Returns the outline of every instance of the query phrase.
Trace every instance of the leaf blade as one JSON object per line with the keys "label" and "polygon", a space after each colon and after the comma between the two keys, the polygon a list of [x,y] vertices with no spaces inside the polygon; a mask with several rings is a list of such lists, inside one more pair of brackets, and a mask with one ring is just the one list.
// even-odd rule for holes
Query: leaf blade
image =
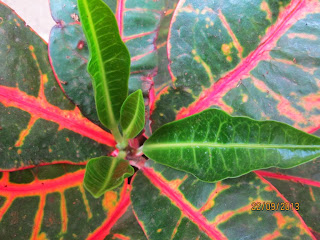
{"label": "leaf blade", "polygon": [[81,20],[86,37],[88,41],[89,48],[91,55],[88,67],[88,71],[93,78],[93,83],[95,95],[96,106],[99,119],[107,128],[114,129],[117,125],[120,115],[120,109],[128,94],[128,84],[130,65],[130,55],[119,34],[118,26],[116,20],[112,11],[103,1],[97,0],[90,1],[86,0],[78,0],[78,4]]}
{"label": "leaf blade", "polygon": [[[272,11],[272,19],[265,21],[266,12],[259,6],[262,1],[256,1],[255,10],[248,5],[242,5],[233,10],[232,1],[216,2],[201,4],[194,0],[183,1],[176,9],[170,29],[168,46],[170,62],[171,79],[167,78],[167,83],[158,92],[153,115],[153,130],[170,121],[183,118],[199,112],[208,108],[219,108],[234,115],[246,115],[258,120],[263,119],[270,119],[287,123],[305,131],[319,128],[318,114],[313,110],[319,108],[319,102],[316,97],[319,93],[318,80],[313,71],[319,71],[319,62],[313,60],[313,51],[319,43],[319,30],[316,26],[319,19],[319,2],[314,2],[310,5],[300,1],[285,1],[282,6],[275,2],[266,4]],[[243,47],[243,59],[239,58],[240,48],[235,47],[237,38]],[[257,24],[248,19],[260,19],[266,24]],[[180,28],[186,29],[187,35],[179,37]],[[251,29],[256,27],[257,31],[248,32],[248,21]],[[172,80],[176,84],[176,89],[171,87]],[[193,7],[191,11],[187,11],[189,6]],[[175,102],[169,108],[168,103]],[[206,11],[206,7],[214,10]],[[197,14],[205,11],[205,15]],[[233,58],[230,63],[227,58]],[[241,12],[248,13],[243,16]],[[199,35],[200,30],[203,34]]]}
{"label": "leaf blade", "polygon": [[143,95],[141,90],[137,90],[137,91],[129,95],[123,104],[121,108],[120,117],[120,123],[124,134],[127,139],[129,139],[133,138],[139,134],[143,128],[145,124],[145,111]]}
{"label": "leaf blade", "polygon": [[4,33],[0,43],[0,57],[7,60],[0,67],[0,170],[15,170],[40,165],[63,163],[77,164],[85,164],[87,159],[109,154],[116,143],[111,135],[82,116],[77,107],[64,95],[55,78],[48,60],[48,48],[46,43],[38,36],[34,32],[16,13],[4,4],[0,4],[0,14],[4,21],[0,25],[0,31]]}
{"label": "leaf blade", "polygon": [[[287,202],[271,185],[252,173],[246,175],[239,178],[229,179],[215,183],[209,183],[200,181],[191,175],[156,163],[149,160],[134,177],[132,183],[131,200],[135,214],[147,237],[152,240],[169,239],[237,239],[241,238],[262,239],[272,236],[293,238],[293,235],[308,239],[314,239],[310,231],[296,211],[252,211],[253,203]],[[145,211],[151,207],[154,211]],[[154,214],[155,210],[159,210],[158,214]],[[293,231],[287,231],[287,227]]]}
{"label": "leaf blade", "polygon": [[[169,21],[178,0],[169,1],[161,0],[154,2],[137,2],[133,0],[129,0],[115,6],[118,1],[110,0],[103,0],[117,15],[117,19],[120,26],[123,30],[122,38],[130,52],[131,58],[131,70],[129,82],[129,94],[141,88],[145,98],[166,79],[170,79],[170,75],[157,78],[156,72],[168,72],[167,67],[168,63],[167,60],[165,43],[167,39]],[[72,16],[79,16],[76,0],[70,0],[66,1],[50,1],[50,4],[53,17],[57,23],[50,33],[49,48],[49,52],[52,66],[56,74],[61,81],[69,84],[61,84],[67,95],[80,109],[83,114],[92,121],[99,123],[95,105],[94,96],[92,89],[92,81],[86,69],[87,61],[89,53],[87,43],[84,36],[81,23],[75,21]],[[136,21],[147,23],[142,26],[133,24]],[[150,109],[154,102],[150,101]],[[153,28],[149,27],[152,22]]]}
{"label": "leaf blade", "polygon": [[220,110],[214,109],[210,109],[182,120],[167,124],[162,127],[153,134],[144,144],[143,151],[150,158],[158,162],[193,174],[202,180],[207,181],[216,181],[231,177],[237,177],[254,170],[271,167],[290,168],[296,166],[320,156],[320,139],[296,129],[286,124],[272,121],[256,121],[246,117],[233,117]]}
{"label": "leaf blade", "polygon": [[133,175],[134,169],[130,166],[128,161],[122,159],[103,156],[103,157],[96,158],[89,160],[86,167],[86,171],[84,179],[84,185],[89,192],[96,198],[100,197],[103,194],[107,191],[111,190],[117,187],[123,183],[124,179],[128,177]]}
{"label": "leaf blade", "polygon": [[[0,173],[0,204],[1,208],[0,213],[1,237],[7,239],[31,239],[31,235],[34,239],[43,239],[41,238],[54,239],[61,238],[70,239],[74,238],[75,234],[82,239],[108,239],[118,235],[124,235],[129,239],[145,239],[144,234],[137,222],[132,212],[132,208],[130,198],[130,187],[127,181],[117,188],[105,193],[105,195],[98,199],[93,198],[89,192],[84,189],[83,184],[83,179],[85,172],[84,166],[80,166],[64,164],[55,164],[57,165],[44,166],[13,172],[4,172]],[[132,229],[128,229],[128,225],[132,226]],[[20,218],[17,216],[25,216]]]}
{"label": "leaf blade", "polygon": [[[290,169],[279,169],[275,168],[268,170],[263,170],[255,171],[255,173],[263,177],[274,185],[279,191],[282,194],[287,198],[289,202],[296,203],[300,208],[299,213],[316,237],[320,236],[319,215],[320,207],[320,203],[315,199],[319,199],[320,195],[320,180],[318,175],[320,166],[320,160],[319,158],[315,160],[294,168]],[[319,137],[319,131],[317,134]]]}

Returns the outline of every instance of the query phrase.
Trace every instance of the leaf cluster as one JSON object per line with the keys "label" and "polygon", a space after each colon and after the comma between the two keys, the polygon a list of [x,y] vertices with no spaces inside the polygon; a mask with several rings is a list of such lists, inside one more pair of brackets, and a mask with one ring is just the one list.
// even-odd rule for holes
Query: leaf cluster
{"label": "leaf cluster", "polygon": [[[218,109],[210,109],[184,119],[166,124],[157,130],[144,144],[142,149],[145,156],[161,164],[190,173],[202,181],[215,182],[227,178],[238,177],[254,170],[273,167],[290,168],[312,160],[320,156],[320,138],[303,132],[283,123],[274,121],[258,121],[245,117],[233,117]],[[84,181],[85,186],[95,197],[99,197],[106,191],[116,187],[122,182],[125,177],[131,176],[134,172],[126,159],[128,140],[136,137],[142,130],[145,124],[145,113],[144,102],[141,89],[128,96],[128,81],[130,70],[130,55],[124,43],[122,42],[114,15],[110,8],[102,0],[78,0],[81,21],[88,43],[91,57],[88,66],[88,71],[92,77],[97,111],[100,122],[112,132],[117,142],[117,146],[121,153],[116,157],[103,157],[89,160]]]}

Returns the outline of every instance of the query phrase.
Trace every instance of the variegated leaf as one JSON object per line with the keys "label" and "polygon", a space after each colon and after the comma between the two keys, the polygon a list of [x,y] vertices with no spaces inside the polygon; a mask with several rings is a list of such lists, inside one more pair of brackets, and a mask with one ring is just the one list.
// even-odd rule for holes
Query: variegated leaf
{"label": "variegated leaf", "polygon": [[56,81],[49,64],[46,43],[39,37],[10,9],[4,5],[0,3],[0,15],[1,19],[0,30],[1,34],[0,49],[0,57],[5,60],[0,66],[0,169],[20,169],[30,166],[51,163],[84,163],[87,159],[107,154],[115,144],[112,136],[82,116],[79,110],[64,95]]}
{"label": "variegated leaf", "polygon": [[[172,1],[162,0],[157,1],[149,0],[144,1],[132,0],[123,1],[109,0],[104,0],[115,13],[118,23],[121,36],[129,50],[131,55],[131,75],[129,81],[129,93],[133,92],[138,89],[142,89],[148,105],[148,95],[153,83],[153,77],[157,74],[159,66],[167,59],[165,55],[158,56],[158,49],[165,50],[165,36],[168,31],[167,26],[168,19],[172,15],[173,9],[177,0]],[[49,45],[50,58],[54,70],[61,82],[66,84],[60,84],[74,103],[79,106],[84,115],[95,122],[98,122],[93,95],[91,80],[86,70],[88,55],[88,49],[79,20],[76,0],[60,1],[50,1],[51,8],[53,17],[58,24],[52,30]],[[150,101],[153,102],[153,89],[150,96]]]}
{"label": "variegated leaf", "polygon": [[[85,190],[82,184],[85,170],[83,166],[76,166],[61,164],[45,166],[19,171],[1,173],[0,184],[0,239],[95,239],[131,239],[145,239],[144,234],[134,217],[132,212],[129,195],[132,188],[126,182],[120,187],[106,193],[98,199],[94,199],[89,192]],[[130,229],[126,226],[133,226]]]}
{"label": "variegated leaf", "polygon": [[[165,123],[188,116],[208,108],[220,108],[234,115],[248,116],[258,120],[267,119],[282,121],[311,133],[319,129],[319,56],[318,52],[319,32],[319,1],[308,0],[274,1],[251,1],[243,1],[236,4],[231,1],[213,1],[205,2],[183,0],[179,2],[170,25],[170,35],[167,47],[170,64],[169,71],[171,78],[164,77],[160,86],[155,89],[155,98],[152,115],[153,126],[154,130]],[[318,160],[291,170],[276,170],[278,174],[265,173],[269,178],[290,201],[299,201],[302,208],[299,212],[315,235],[319,237],[317,214],[319,208],[316,203],[317,195],[317,179]]]}
{"label": "variegated leaf", "polygon": [[170,25],[169,41],[167,45],[171,77],[163,87],[157,90],[154,110],[152,116],[154,130],[166,122],[185,117],[211,107],[219,108],[232,114],[249,116],[255,119],[270,119],[285,122],[304,130],[318,129],[319,119],[319,56],[318,52],[319,38],[320,2],[316,0],[268,1],[262,0],[253,0],[242,1],[237,4],[233,1],[208,1],[184,0],[179,2]]}
{"label": "variegated leaf", "polygon": [[[311,162],[295,168],[286,170],[280,169],[271,169],[267,171],[256,171],[257,174],[265,178],[269,181],[291,202],[299,203],[300,208],[299,213],[313,233],[316,238],[320,240],[320,227],[318,223],[320,222],[320,201],[319,203],[320,195],[320,178],[319,174],[320,170],[320,160],[318,159]],[[320,136],[320,132],[319,131],[314,134]]]}
{"label": "variegated leaf", "polygon": [[149,161],[134,178],[131,196],[133,208],[143,229],[149,239],[219,239],[265,239],[288,238],[315,239],[312,235],[297,211],[269,211],[265,209],[260,211],[253,211],[253,203],[266,202],[283,203],[287,201],[276,189],[263,178],[252,173],[239,178],[231,179],[215,183],[206,183],[198,180],[191,175]]}

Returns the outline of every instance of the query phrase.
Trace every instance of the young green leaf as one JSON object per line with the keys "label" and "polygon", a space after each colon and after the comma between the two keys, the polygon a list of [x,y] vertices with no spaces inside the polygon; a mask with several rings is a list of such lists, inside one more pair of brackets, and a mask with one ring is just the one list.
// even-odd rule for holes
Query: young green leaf
{"label": "young green leaf", "polygon": [[88,66],[88,71],[93,78],[93,84],[95,95],[95,99],[99,120],[108,128],[112,130],[116,128],[120,117],[120,109],[128,94],[128,82],[130,66],[130,55],[119,34],[117,23],[113,13],[107,5],[101,0],[78,0],[78,5],[81,21],[88,44],[90,52],[90,60]]}
{"label": "young green leaf", "polygon": [[107,191],[115,188],[121,185],[124,179],[133,175],[134,171],[133,167],[129,163],[128,161],[118,158],[104,156],[102,157],[94,158],[89,161],[86,167],[86,170],[84,178],[84,185],[87,190],[96,198],[100,197],[103,194]]}
{"label": "young green leaf", "polygon": [[129,95],[123,104],[121,111],[120,118],[120,122],[124,135],[127,139],[129,139],[133,138],[138,135],[141,130],[143,129],[145,122],[145,111],[143,95],[141,90],[140,89]]}
{"label": "young green leaf", "polygon": [[254,170],[272,167],[286,168],[290,168],[314,159],[320,156],[320,138],[303,132],[283,123],[272,121],[258,121],[245,117],[233,117],[220,110],[214,109],[210,109],[184,119],[164,125],[155,132],[144,144],[143,151],[148,157],[162,164],[184,171],[191,173],[200,179],[206,181],[216,181],[231,177],[236,177],[247,173]]}

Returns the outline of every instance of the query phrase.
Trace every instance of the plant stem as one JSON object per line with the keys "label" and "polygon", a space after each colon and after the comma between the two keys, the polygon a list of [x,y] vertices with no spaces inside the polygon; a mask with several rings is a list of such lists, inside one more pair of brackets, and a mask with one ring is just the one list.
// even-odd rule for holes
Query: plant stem
{"label": "plant stem", "polygon": [[119,153],[117,157],[123,159],[127,158],[126,157],[126,152],[124,151],[119,151]]}
{"label": "plant stem", "polygon": [[136,156],[142,156],[143,154],[143,150],[142,152],[143,146],[142,146],[138,148],[136,154]]}
{"label": "plant stem", "polygon": [[117,143],[117,148],[120,150],[122,150],[127,147],[128,143],[128,139],[127,141],[121,134],[119,130],[118,126],[116,126],[111,129],[111,132],[115,139]]}

